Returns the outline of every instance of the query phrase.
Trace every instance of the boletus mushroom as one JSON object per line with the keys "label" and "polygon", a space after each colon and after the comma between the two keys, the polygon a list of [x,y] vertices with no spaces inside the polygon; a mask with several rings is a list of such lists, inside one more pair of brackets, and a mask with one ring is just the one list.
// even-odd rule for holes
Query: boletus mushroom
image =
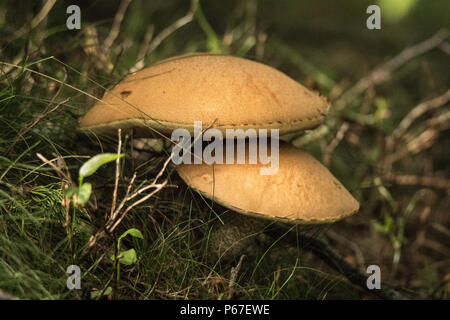
{"label": "boletus mushroom", "polygon": [[[223,134],[228,129],[267,129],[277,129],[280,135],[317,127],[325,119],[329,106],[327,100],[312,92],[280,71],[264,64],[237,57],[207,54],[189,54],[164,60],[138,72],[131,74],[104,95],[80,121],[82,131],[98,134],[116,133],[117,129],[133,129],[136,136],[152,137],[154,131],[169,133],[176,129],[186,129],[193,133],[195,122],[201,121],[204,127],[219,129]],[[208,197],[237,212],[260,218],[278,220],[289,223],[306,224],[328,223],[341,219],[357,211],[360,205],[343,186],[332,175],[327,169],[311,156],[285,143],[280,143],[278,173],[271,175],[260,175],[261,164],[225,164],[221,165],[193,164],[184,164],[178,167],[179,176],[193,188]]]}
{"label": "boletus mushroom", "polygon": [[165,133],[169,133],[178,128],[185,128],[192,132],[195,121],[202,121],[204,127],[216,128],[224,132],[228,129],[280,129],[279,134],[314,128],[322,122],[328,111],[329,106],[326,99],[313,93],[283,73],[267,65],[238,57],[207,54],[190,54],[167,59],[130,75],[118,84],[93,106],[80,121],[80,126],[83,131],[91,131],[97,134],[106,133],[115,133],[119,127],[123,129],[132,128],[138,135],[147,136],[153,129]]}
{"label": "boletus mushroom", "polygon": [[189,186],[208,198],[239,213],[259,218],[273,220],[294,224],[317,224],[334,222],[357,212],[359,208],[359,203],[331,173],[326,167],[309,154],[286,143],[280,142],[279,149],[279,164],[278,173],[271,175],[260,175],[260,169],[264,164],[249,164],[247,160],[245,164],[183,164],[177,167],[178,174]]}
{"label": "boletus mushroom", "polygon": [[[238,256],[251,246],[253,240],[250,235],[256,235],[268,224],[263,221],[278,221],[290,224],[320,224],[334,222],[356,213],[359,208],[359,203],[331,173],[326,167],[309,154],[296,148],[289,144],[280,141],[279,148],[279,167],[277,173],[272,175],[260,175],[260,169],[266,165],[260,163],[256,164],[223,164],[183,164],[177,167],[178,174],[190,187],[206,197],[223,206],[232,210],[222,217],[225,222],[222,227],[220,222],[216,222],[216,227],[211,234],[210,244],[213,259],[221,258],[226,261]],[[244,218],[238,214],[246,215],[253,218]]]}

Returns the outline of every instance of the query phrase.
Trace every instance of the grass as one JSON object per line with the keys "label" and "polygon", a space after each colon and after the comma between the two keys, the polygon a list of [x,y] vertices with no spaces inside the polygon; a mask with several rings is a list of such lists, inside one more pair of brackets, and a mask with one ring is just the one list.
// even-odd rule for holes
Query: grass
{"label": "grass", "polygon": [[[118,140],[114,137],[91,138],[77,131],[77,121],[104,91],[122,79],[135,64],[146,32],[149,16],[155,27],[155,35],[189,11],[189,5],[135,2],[128,8],[117,39],[106,53],[101,50],[102,41],[107,37],[118,6],[101,1],[81,9],[86,19],[80,32],[70,32],[65,29],[65,2],[57,3],[40,25],[29,31],[27,21],[41,10],[38,2],[33,6],[4,2],[0,7],[0,289],[24,299],[90,299],[92,294],[111,286],[115,289],[105,298],[128,299],[355,299],[375,297],[352,285],[338,273],[294,243],[288,247],[255,234],[255,245],[243,260],[232,289],[228,286],[240,254],[229,261],[212,259],[211,234],[227,210],[190,190],[169,165],[164,175],[169,185],[142,204],[132,209],[111,236],[101,239],[87,254],[83,254],[90,237],[104,225],[106,212],[110,212],[115,181],[115,167],[113,163],[104,166],[87,179],[94,187],[90,202],[84,207],[72,208],[72,239],[68,238],[62,188],[66,182],[36,156],[38,152],[48,159],[63,158],[72,177],[77,177],[79,167],[91,156],[104,152],[116,152]],[[406,62],[386,81],[369,87],[349,101],[342,110],[333,107],[325,125],[314,131],[285,137],[323,162],[361,203],[361,212],[354,217],[330,226],[313,229],[313,233],[324,238],[349,261],[355,260],[358,249],[365,259],[363,266],[377,264],[381,266],[384,280],[399,286],[413,297],[448,299],[448,255],[449,251],[448,188],[420,182],[402,184],[394,178],[404,175],[448,179],[448,102],[438,106],[416,118],[402,138],[389,149],[386,141],[414,106],[443,94],[448,88],[448,55],[437,48]],[[340,28],[343,36],[337,40],[335,28],[350,7],[354,13],[362,1],[332,7],[336,21],[329,16],[320,29],[306,15],[331,5],[326,2],[307,6],[291,1],[279,5],[249,1],[235,2],[235,10],[227,10],[222,3],[215,7],[204,0],[192,21],[171,33],[145,59],[146,66],[164,58],[188,52],[207,51],[239,55],[262,61],[280,69],[313,90],[318,90],[336,105],[342,94],[377,65],[384,62],[408,46],[421,41],[446,25],[440,6],[427,6],[426,1],[417,1],[418,11],[427,12],[421,18],[430,34],[420,34],[412,15],[385,32],[374,35],[349,22]],[[136,150],[134,137],[124,135],[117,200],[123,199],[133,173],[137,172],[136,187],[152,183],[167,157],[167,150]],[[139,228],[145,239],[124,238],[123,249],[135,248],[138,260],[134,265],[120,267],[120,282],[115,284],[113,255],[118,236],[130,228]],[[80,266],[82,273],[82,290],[66,289],[67,267],[73,264]],[[384,164],[391,155],[401,156],[391,165],[388,177]],[[13,39],[14,31],[26,26],[21,37]],[[286,19],[298,11],[302,22]],[[345,122],[347,126],[340,141],[336,139]],[[331,237],[330,229],[345,238]],[[345,240],[357,245],[354,251]],[[402,154],[407,143],[412,147]]]}

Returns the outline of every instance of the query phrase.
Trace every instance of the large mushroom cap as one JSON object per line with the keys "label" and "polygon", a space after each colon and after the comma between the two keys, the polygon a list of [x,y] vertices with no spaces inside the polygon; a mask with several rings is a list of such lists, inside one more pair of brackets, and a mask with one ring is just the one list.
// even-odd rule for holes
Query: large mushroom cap
{"label": "large mushroom cap", "polygon": [[79,122],[83,130],[99,133],[115,132],[117,128],[142,128],[145,133],[149,127],[166,133],[178,128],[186,128],[192,130],[195,121],[202,121],[203,127],[211,126],[224,131],[228,128],[280,129],[281,134],[299,130],[313,128],[322,122],[328,110],[328,104],[326,100],[307,89],[286,75],[267,65],[237,57],[206,54],[193,54],[168,59],[130,75],[104,96]]}
{"label": "large mushroom cap", "polygon": [[310,155],[290,145],[282,143],[279,149],[279,168],[277,173],[273,175],[260,175],[261,164],[233,164],[217,164],[213,165],[201,164],[184,164],[179,166],[177,170],[181,178],[191,187],[205,196],[237,212],[263,218],[283,221],[290,223],[299,223],[308,224],[332,222],[341,219],[358,211],[360,205],[338,180],[330,173],[328,169]]}

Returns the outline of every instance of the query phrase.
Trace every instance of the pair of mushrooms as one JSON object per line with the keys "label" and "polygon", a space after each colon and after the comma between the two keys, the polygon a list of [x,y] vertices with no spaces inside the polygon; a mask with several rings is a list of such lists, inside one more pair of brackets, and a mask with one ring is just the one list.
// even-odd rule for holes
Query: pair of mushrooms
{"label": "pair of mushrooms", "polygon": [[[195,120],[224,132],[228,129],[279,129],[280,135],[317,127],[324,119],[329,107],[327,101],[309,90],[286,75],[267,65],[237,57],[207,54],[191,54],[168,59],[128,76],[98,102],[79,122],[82,130],[99,134],[116,132],[117,128],[132,129],[141,136],[151,136],[153,129],[163,133],[169,133],[178,128],[185,128],[192,132]],[[358,212],[359,204],[337,179],[323,165],[308,154],[286,143],[280,143],[278,172],[273,175],[260,175],[260,169],[264,164],[183,164],[177,167],[180,177],[192,188],[222,205],[242,214],[290,223],[303,224],[329,223]]]}

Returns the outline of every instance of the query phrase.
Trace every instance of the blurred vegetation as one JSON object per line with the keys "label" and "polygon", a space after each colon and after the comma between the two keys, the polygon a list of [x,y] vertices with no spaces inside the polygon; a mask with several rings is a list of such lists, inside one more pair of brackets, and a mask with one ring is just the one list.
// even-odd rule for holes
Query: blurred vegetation
{"label": "blurred vegetation", "polygon": [[[307,231],[325,239],[351,263],[365,269],[370,263],[381,266],[383,280],[396,286],[410,298],[448,299],[450,290],[449,105],[450,63],[448,38],[441,33],[450,29],[450,3],[446,0],[372,0],[318,1],[272,0],[216,1],[134,0],[127,7],[116,38],[111,33],[118,10],[125,1],[110,0],[82,1],[29,1],[5,0],[0,5],[0,288],[21,298],[42,299],[70,299],[102,297],[98,292],[108,287],[115,269],[111,259],[118,236],[130,228],[139,228],[145,240],[125,238],[121,247],[136,249],[137,263],[121,267],[120,282],[106,295],[120,299],[223,299],[228,298],[265,299],[358,299],[375,297],[355,286],[315,257],[297,248],[261,242],[244,261],[231,290],[230,274],[238,261],[209,261],[209,235],[217,222],[217,215],[227,214],[227,210],[202,198],[184,185],[170,165],[164,174],[170,185],[142,204],[132,209],[114,233],[102,239],[85,254],[86,245],[95,231],[103,227],[106,212],[110,211],[115,179],[114,164],[106,165],[91,177],[94,196],[86,207],[71,209],[71,238],[69,242],[61,176],[36,156],[40,153],[74,176],[87,157],[103,152],[117,152],[116,138],[91,139],[77,132],[77,118],[85,113],[99,97],[136,67],[148,66],[164,58],[189,52],[213,52],[241,56],[271,65],[313,90],[319,92],[333,102],[326,124],[312,131],[283,138],[309,152],[325,164],[362,204],[358,215],[340,222]],[[167,150],[143,147],[143,142],[124,135],[118,195],[122,198],[133,174],[137,172],[135,185],[143,186],[153,181],[167,157]],[[442,38],[438,45],[403,62],[378,82],[367,76],[401,52],[437,34]],[[65,269],[72,264],[80,265],[83,273],[82,290],[67,290]],[[366,7],[376,3],[382,8],[382,30],[367,30]],[[82,30],[66,30],[66,8],[72,4],[81,6]],[[413,109],[434,100],[397,136],[399,126]],[[361,79],[369,80],[363,90],[351,91]],[[174,30],[168,30],[183,18],[183,25]],[[50,10],[41,16],[46,4]]]}

